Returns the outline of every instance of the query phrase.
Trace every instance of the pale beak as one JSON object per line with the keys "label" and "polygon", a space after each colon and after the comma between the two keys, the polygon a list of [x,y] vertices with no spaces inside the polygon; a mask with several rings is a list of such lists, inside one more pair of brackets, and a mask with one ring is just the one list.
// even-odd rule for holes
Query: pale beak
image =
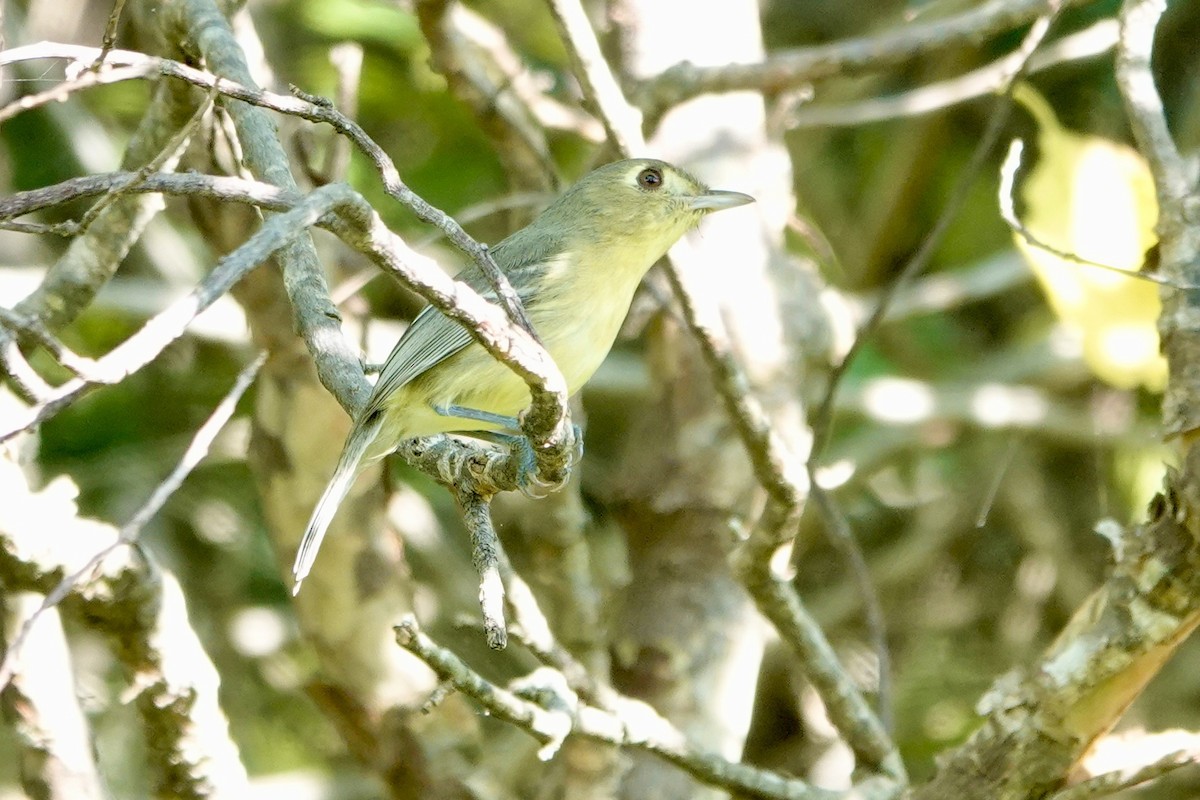
{"label": "pale beak", "polygon": [[755,202],[755,198],[749,195],[738,192],[721,190],[708,190],[705,194],[694,197],[691,201],[691,206],[693,210],[716,211],[731,208]]}

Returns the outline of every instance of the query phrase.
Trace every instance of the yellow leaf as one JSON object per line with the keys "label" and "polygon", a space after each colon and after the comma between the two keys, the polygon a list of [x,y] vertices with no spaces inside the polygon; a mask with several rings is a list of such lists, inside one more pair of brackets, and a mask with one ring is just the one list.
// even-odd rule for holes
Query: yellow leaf
{"label": "yellow leaf", "polygon": [[[1121,143],[1064,130],[1046,100],[1026,83],[1014,90],[1014,98],[1027,108],[1037,123],[1039,158],[1022,182],[1020,192],[1025,208],[1024,224],[1032,236],[1053,248],[1131,272],[1140,269],[1146,251],[1154,244],[1157,209],[1153,181],[1145,162],[1135,151]],[[1160,354],[1156,324],[1161,310],[1157,287],[1154,283],[1067,261],[1014,234],[1016,244],[1033,270],[1058,318],[1082,338],[1084,359],[1093,373],[1109,384],[1126,389],[1141,385],[1160,392],[1166,381],[1166,363]]]}

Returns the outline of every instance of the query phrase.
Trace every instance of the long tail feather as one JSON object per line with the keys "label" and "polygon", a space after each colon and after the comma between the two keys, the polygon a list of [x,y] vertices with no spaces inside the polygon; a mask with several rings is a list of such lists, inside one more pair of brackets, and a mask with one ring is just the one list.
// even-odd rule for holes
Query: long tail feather
{"label": "long tail feather", "polygon": [[294,579],[293,595],[298,594],[302,583],[309,573],[325,534],[338,508],[353,484],[360,470],[362,460],[367,450],[378,434],[382,424],[382,415],[376,415],[375,419],[363,425],[355,424],[347,439],[332,477],[317,504],[300,543],[293,569]]}

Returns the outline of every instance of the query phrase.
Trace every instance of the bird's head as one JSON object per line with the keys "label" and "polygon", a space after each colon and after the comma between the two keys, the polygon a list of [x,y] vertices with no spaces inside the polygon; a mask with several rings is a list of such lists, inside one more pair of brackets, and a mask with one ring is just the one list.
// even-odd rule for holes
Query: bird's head
{"label": "bird's head", "polygon": [[560,230],[569,247],[613,247],[615,254],[633,247],[646,253],[649,260],[646,269],[686,232],[697,225],[709,213],[753,202],[753,198],[743,193],[711,189],[682,169],[656,159],[632,159],[612,163],[593,170],[559,198],[537,221]]}

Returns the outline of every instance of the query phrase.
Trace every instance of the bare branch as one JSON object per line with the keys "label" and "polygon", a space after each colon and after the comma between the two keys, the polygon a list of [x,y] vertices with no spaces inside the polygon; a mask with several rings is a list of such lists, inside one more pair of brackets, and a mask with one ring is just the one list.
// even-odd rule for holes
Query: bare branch
{"label": "bare branch", "polygon": [[832,416],[838,388],[860,350],[887,314],[893,299],[916,277],[923,272],[962,206],[972,185],[982,169],[992,149],[998,141],[1011,109],[1009,94],[1016,79],[1023,74],[1027,62],[1044,38],[1062,6],[1062,0],[1051,0],[1049,13],[1039,18],[1026,36],[1017,52],[1022,57],[1015,61],[1002,85],[1003,92],[988,120],[987,126],[967,165],[949,195],[942,211],[914,254],[882,295],[873,313],[861,327],[849,350],[831,372],[828,386],[813,423],[816,438],[810,459],[810,471],[832,431]]}
{"label": "bare branch", "polygon": [[210,274],[191,292],[148,321],[138,332],[95,362],[95,370],[89,379],[77,377],[66,382],[31,409],[16,415],[16,420],[0,432],[1,442],[51,416],[97,385],[116,383],[153,361],[167,346],[185,333],[192,320],[231,288],[244,275],[302,233],[328,211],[329,201],[319,189],[290,211],[267,220],[260,231],[240,248],[219,261]]}
{"label": "bare branch", "polygon": [[1023,143],[1021,139],[1014,139],[1010,144],[1009,150],[1001,168],[1001,179],[999,189],[999,209],[1002,218],[1011,229],[1029,244],[1058,258],[1082,266],[1112,272],[1127,278],[1141,280],[1176,289],[1196,289],[1200,286],[1185,286],[1177,284],[1165,276],[1143,270],[1133,271],[1121,267],[1084,258],[1074,253],[1063,250],[1047,243],[1030,231],[1019,219],[1016,213],[1014,201],[1015,176],[1020,166]]}
{"label": "bare branch", "polygon": [[[115,50],[108,55],[107,64],[137,65],[153,73],[175,78],[206,88],[216,88],[223,95],[311,121],[327,123],[346,136],[373,162],[383,181],[386,192],[408,207],[422,220],[438,227],[454,245],[469,255],[497,287],[501,305],[509,316],[530,331],[516,295],[484,246],[469,236],[458,222],[417,195],[402,182],[392,160],[358,125],[328,105],[260,90],[198,70],[177,62],[129,51]],[[354,411],[365,402],[367,385],[354,375],[361,372],[339,332],[331,336],[320,333],[327,327],[336,327],[337,313],[330,303],[323,276],[315,264],[300,270],[292,280],[285,280],[306,343],[314,355],[322,381],[348,411]],[[0,52],[0,66],[21,61],[48,58],[83,60],[95,52],[93,48],[52,43],[43,43]],[[289,172],[286,180],[268,180],[287,189],[296,189]],[[287,164],[280,151],[280,163]],[[179,0],[201,3],[205,0]]]}
{"label": "bare branch", "polygon": [[[922,24],[908,24],[875,36],[855,38],[823,45],[777,52],[760,63],[702,67],[687,63],[676,65],[642,87],[636,99],[649,118],[656,118],[672,106],[703,93],[754,90],[774,93],[837,76],[850,76],[896,66],[943,49],[970,44],[1028,23],[1059,4],[1050,0],[989,0],[976,7],[948,18]],[[1086,0],[1072,0],[1072,5]]]}
{"label": "bare branch", "polygon": [[[1116,65],[1117,82],[1127,110],[1134,135],[1154,179],[1159,208],[1157,231],[1159,238],[1160,273],[1176,286],[1200,285],[1200,203],[1195,190],[1196,176],[1193,167],[1182,157],[1171,134],[1151,69],[1156,26],[1167,5],[1161,0],[1125,0],[1120,11],[1121,32]],[[1159,325],[1162,350],[1167,359],[1169,375],[1163,402],[1164,430],[1167,436],[1186,434],[1200,427],[1200,419],[1194,399],[1200,382],[1200,339],[1196,334],[1197,299],[1195,292],[1172,292],[1163,295],[1163,310]]]}
{"label": "bare branch", "polygon": [[[886,120],[919,116],[993,94],[1002,89],[1004,81],[1019,64],[1021,53],[1015,52],[968,73],[894,95],[841,104],[810,104],[799,107],[787,118],[786,127],[790,129],[819,127],[854,126]],[[1062,64],[1104,55],[1116,45],[1118,24],[1115,19],[1103,19],[1081,31],[1062,37],[1036,53],[1029,59],[1026,74],[1034,74]]]}
{"label": "bare branch", "polygon": [[1146,784],[1182,768],[1196,765],[1195,755],[1184,752],[1174,752],[1131,772],[1120,770],[1101,774],[1075,784],[1051,796],[1048,800],[1091,800],[1095,798],[1105,797]]}
{"label": "bare branch", "polygon": [[[685,325],[699,346],[715,387],[752,462],[756,478],[770,496],[767,508],[755,530],[734,559],[736,571],[759,608],[817,677],[813,681],[824,692],[832,713],[857,753],[870,765],[880,767],[888,776],[903,780],[904,768],[896,748],[847,674],[841,668],[818,625],[808,616],[793,588],[770,573],[773,552],[791,536],[809,493],[809,477],[802,462],[790,453],[748,387],[719,320],[702,320],[699,309],[687,287],[680,264],[687,261],[688,242],[678,242],[665,270],[680,304]],[[575,54],[580,67],[596,73],[584,85],[608,87],[605,102],[592,98],[609,130],[625,129],[624,142],[641,135],[639,130],[627,130],[630,116],[610,118],[609,114],[620,113],[625,101],[604,59],[592,61]],[[561,24],[569,50],[588,49],[575,38],[595,41],[589,25],[585,34]]]}
{"label": "bare branch", "polygon": [[[545,190],[557,184],[556,170],[544,130],[534,113],[533,104],[539,93],[530,91],[524,67],[507,42],[504,32],[456,0],[422,0],[415,5],[418,20],[432,51],[432,64],[445,76],[452,91],[474,114],[480,127],[491,140],[512,185],[520,190]],[[518,91],[518,85],[526,87],[524,92]]]}
{"label": "bare branch", "polygon": [[31,366],[21,351],[16,338],[0,328],[0,369],[10,380],[13,387],[26,402],[35,403],[50,393],[52,389]]}
{"label": "bare branch", "polygon": [[[39,319],[53,330],[65,326],[93,301],[97,294],[109,281],[146,226],[162,207],[161,199],[142,196],[121,197],[96,217],[88,229],[73,239],[65,252],[50,268],[35,291],[19,303],[15,309],[27,317]],[[195,105],[191,88],[176,82],[163,82],[156,90],[149,108],[142,118],[127,147],[123,162],[125,169],[138,169],[151,160],[161,160],[162,169],[174,169],[175,156],[162,160],[160,156],[169,151],[176,132],[186,127]],[[83,74],[104,77],[111,75],[109,67]]]}
{"label": "bare branch", "polygon": [[[369,386],[363,378],[357,356],[341,332],[339,314],[330,299],[324,271],[307,230],[281,246],[276,259],[282,270],[284,287],[291,304],[294,323],[314,360],[320,381],[346,409],[358,409],[369,394]],[[206,88],[217,88],[226,80],[233,80],[251,92],[257,92],[244,54],[222,12],[213,0],[168,0],[156,9],[166,39],[194,49],[214,75],[206,75]],[[252,104],[225,103],[242,150],[241,162],[258,179],[292,191],[299,191],[273,120]],[[112,52],[108,60],[113,61],[118,51]],[[169,63],[156,58],[160,66]]]}
{"label": "bare branch", "polygon": [[96,69],[102,66],[105,56],[114,48],[121,16],[126,0],[115,0],[113,7],[108,19],[102,39],[101,50],[92,69]]}
{"label": "bare branch", "polygon": [[[96,71],[84,72],[53,87],[33,94],[23,96],[0,109],[0,123],[10,119],[18,114],[52,103],[66,100],[71,94],[97,86],[137,79],[149,78],[156,73],[153,65],[143,63],[134,65],[110,66]],[[0,65],[14,63],[0,56]],[[10,53],[26,48],[16,48],[5,52]]]}
{"label": "bare branch", "polygon": [[1044,795],[1058,788],[1097,738],[1107,733],[1200,621],[1200,572],[1197,568],[1196,508],[1188,498],[1194,490],[1199,453],[1193,449],[1181,471],[1168,470],[1161,493],[1150,502],[1145,523],[1122,530],[1114,543],[1112,575],[1075,613],[1071,621],[1035,663],[999,677],[977,706],[985,722],[964,744],[944,756],[934,780],[913,790],[913,800],[938,800],[949,797],[973,800]]}
{"label": "bare branch", "polygon": [[644,152],[646,144],[642,132],[642,118],[640,112],[628,102],[600,49],[595,33],[579,0],[549,0],[548,4],[570,56],[575,73],[582,86],[584,94],[599,116],[611,141],[621,154],[628,156]]}
{"label": "bare branch", "polygon": [[[618,706],[608,711],[584,704],[567,686],[559,673],[539,682],[548,689],[538,703],[487,682],[450,651],[438,646],[409,618],[396,627],[397,642],[431,667],[441,679],[480,703],[493,716],[518,726],[553,748],[571,733],[614,745],[632,747],[650,752],[705,782],[756,798],[802,800],[836,800],[850,795],[814,787],[802,781],[691,749],[681,733],[645,704],[624,697]],[[853,798],[894,798],[899,788],[890,782],[873,781],[855,787]]]}
{"label": "bare branch", "polygon": [[[509,326],[495,315],[495,307],[462,284],[452,280],[431,260],[416,253],[391,233],[359,195],[343,185],[329,185],[304,198],[270,185],[239,179],[190,173],[149,175],[140,179],[125,172],[72,179],[54,186],[22,193],[0,202],[0,219],[126,185],[130,191],[192,194],[263,206],[286,214],[271,219],[244,245],[225,257],[193,292],[156,316],[134,336],[96,362],[69,357],[64,362],[81,376],[59,387],[15,423],[15,429],[0,432],[2,440],[52,414],[95,385],[116,383],[146,364],[185,331],[191,320],[298,231],[314,223],[328,228],[453,317],[483,337],[487,348],[531,385],[534,410],[524,418],[541,478],[550,484],[564,480],[574,453],[574,433],[566,416],[565,385],[548,356],[527,337],[514,339]],[[414,465],[456,489],[460,479],[484,495],[519,488],[517,462],[501,453],[441,437],[406,443],[403,449]],[[7,311],[0,321],[25,332],[21,318]],[[66,350],[45,336],[37,337],[61,357]]]}
{"label": "bare branch", "polygon": [[176,195],[193,195],[221,201],[249,204],[273,211],[285,211],[295,207],[302,195],[270,184],[239,178],[188,173],[160,173],[143,175],[127,171],[72,178],[51,186],[19,192],[0,199],[0,220],[6,220],[80,199],[111,193],[162,193]]}
{"label": "bare branch", "polygon": [[494,649],[503,649],[507,643],[507,633],[504,615],[504,586],[501,578],[499,566],[502,555],[502,549],[490,516],[489,499],[473,492],[459,491],[456,494],[472,544],[472,561],[480,577],[479,600],[483,616],[485,636],[489,646]]}
{"label": "bare branch", "polygon": [[1170,215],[1180,210],[1176,207],[1191,195],[1192,189],[1188,168],[1175,143],[1167,124],[1160,96],[1154,82],[1151,64],[1155,33],[1159,19],[1166,8],[1166,0],[1125,0],[1120,13],[1121,30],[1116,72],[1120,88],[1128,110],[1133,133],[1154,177],[1161,211],[1168,217],[1159,224],[1171,224]]}

